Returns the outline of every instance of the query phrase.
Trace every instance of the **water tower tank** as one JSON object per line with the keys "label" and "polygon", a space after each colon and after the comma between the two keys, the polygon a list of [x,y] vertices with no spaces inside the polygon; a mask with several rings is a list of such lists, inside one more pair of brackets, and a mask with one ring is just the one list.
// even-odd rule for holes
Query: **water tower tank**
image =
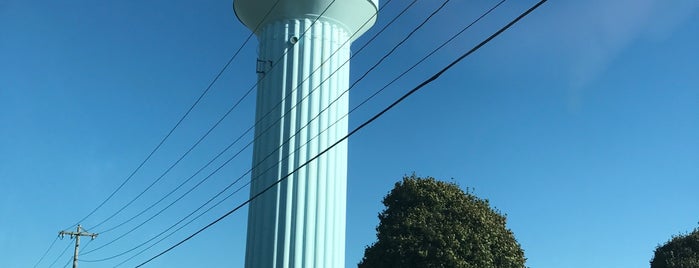
{"label": "water tower tank", "polygon": [[348,134],[349,97],[345,92],[349,86],[349,72],[350,44],[374,24],[378,7],[378,0],[234,0],[234,8],[237,18],[257,35],[259,42],[258,58],[255,66],[258,77],[255,136],[250,191],[252,197],[284,177],[282,182],[252,201],[249,208],[245,266],[249,268],[266,267],[344,267],[347,178],[347,144],[346,140],[311,162],[304,164]]}

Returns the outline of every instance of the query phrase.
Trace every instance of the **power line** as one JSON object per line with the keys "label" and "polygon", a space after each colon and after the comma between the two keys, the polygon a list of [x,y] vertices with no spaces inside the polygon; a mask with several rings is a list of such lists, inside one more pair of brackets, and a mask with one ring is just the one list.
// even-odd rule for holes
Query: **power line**
{"label": "power line", "polygon": [[[223,74],[223,73],[248,43],[254,34],[254,30],[248,36],[243,43],[233,55],[199,96],[184,114],[160,141],[146,157],[112,193],[94,209],[76,223],[65,229],[69,229],[84,221],[96,212],[124,187],[133,177],[146,163],[165,142],[177,128],[199,103]],[[123,208],[118,211],[105,220],[92,227],[96,227],[110,219],[123,210]],[[265,19],[270,13],[276,7],[280,0],[277,0],[269,11],[265,15]],[[259,23],[255,29],[260,26]]]}
{"label": "power line", "polygon": [[[84,249],[88,247],[94,240],[95,239],[92,239],[88,241],[83,248]],[[72,258],[68,260],[63,267],[66,268],[67,268],[69,264],[73,261],[73,258]]]}
{"label": "power line", "polygon": [[349,111],[349,114],[353,112],[357,109],[382,92],[391,85],[418,66],[428,58],[458,37],[471,27],[493,11],[505,2],[507,0],[502,0],[469,24],[461,29],[461,30],[452,36],[419,60],[388,83],[378,90],[371,95]]}
{"label": "power line", "polygon": [[[128,222],[141,215],[148,210],[178,189],[185,183],[189,181],[192,177],[188,179],[173,190],[154,204],[139,213],[135,216],[124,222],[123,222],[116,226],[104,231],[102,231],[102,233],[107,232],[113,230],[122,225]],[[235,143],[238,141],[252,129],[254,128],[254,125],[253,125],[235,141],[231,144],[223,151],[203,167],[202,169],[209,165],[212,162],[222,154]],[[313,71],[317,71],[320,67],[319,67]],[[371,19],[364,23],[367,24]],[[305,81],[309,78],[307,77],[305,78],[304,81]],[[195,175],[202,170],[200,169]],[[352,36],[356,35],[356,31]],[[390,0],[386,3],[388,3],[392,0]],[[371,17],[373,18],[375,15]],[[415,2],[414,0],[413,3]]]}
{"label": "power line", "polygon": [[[217,155],[191,176],[164,196],[153,204],[151,205],[134,216],[115,226],[101,232],[104,233],[111,231],[120,227],[136,218],[149,210],[179,189],[200,172],[211,164],[252,130],[259,123],[272,112],[269,112],[261,117],[256,123],[251,126]],[[417,0],[413,0],[411,4],[409,5],[397,16],[379,32],[373,36],[374,37],[350,57],[350,59],[358,54],[363,49],[399,17],[403,15]],[[330,59],[327,59],[299,84],[301,84],[310,78],[311,75],[321,68],[323,64]],[[374,15],[362,25],[362,29],[375,15]],[[351,38],[359,32],[357,30],[345,43],[349,42]],[[388,0],[382,8],[389,4],[392,0]],[[242,150],[243,150],[253,143],[249,142]],[[339,51],[337,50],[330,55],[332,56]],[[349,61],[348,59],[341,67],[345,65]],[[296,86],[289,94],[294,92]],[[293,105],[290,110],[297,106]],[[316,86],[311,92],[318,88]],[[214,129],[213,128],[209,130],[209,132]],[[170,167],[170,169],[175,166],[174,165]],[[161,177],[165,175],[165,173],[161,175]],[[280,101],[275,107],[279,105]],[[305,99],[305,96],[301,101]],[[223,119],[222,117],[219,122]],[[327,80],[326,78],[323,82]],[[288,94],[285,98],[289,96]],[[239,151],[236,155],[240,153]],[[283,114],[286,114],[288,111]]]}
{"label": "power line", "polygon": [[[94,228],[100,226],[117,215],[134,202],[159,181],[173,168],[182,160],[197,146],[242,102],[252,91],[257,83],[256,83],[220,118],[203,136],[202,136],[174,163],[154,181],[147,187],[125,205],[106,219],[91,228]],[[326,13],[329,8],[333,5],[336,0],[333,0],[312,23],[311,26],[321,17]],[[277,0],[260,22],[261,23],[273,10],[279,2],[281,0]],[[248,37],[243,45],[245,45],[250,38],[260,26],[259,23]],[[108,229],[112,230],[130,221],[139,215],[137,215],[115,227]],[[309,28],[301,34],[301,37],[305,35]],[[235,55],[237,55],[241,50],[243,46],[241,46]],[[226,67],[229,65],[233,58],[232,57]],[[217,79],[223,71],[223,69],[216,78]],[[213,81],[210,85],[213,85]]]}
{"label": "power line", "polygon": [[[184,181],[160,199],[134,216],[127,220],[117,225],[106,230],[102,231],[103,233],[112,231],[122,226],[143,214],[151,209],[178,190],[188,182],[195,177],[231,148],[236,142],[245,136],[241,136],[232,143],[229,144],[225,149],[220,152],[213,158]],[[174,201],[169,204],[166,208],[170,206],[182,198],[193,189],[191,189],[183,195],[179,197]],[[214,174],[211,174],[191,188],[195,188],[202,183],[207,179]],[[249,147],[250,143],[232,157],[233,158]],[[156,216],[163,212],[165,210],[162,210],[153,215]],[[151,217],[144,222],[147,222],[154,217]],[[221,167],[215,170],[219,170],[222,166]]]}
{"label": "power line", "polygon": [[[52,267],[63,255],[70,247],[73,244],[69,243],[66,246],[59,254],[49,266],[50,267]],[[71,239],[68,241],[72,241],[73,240],[72,236]]]}
{"label": "power line", "polygon": [[33,267],[36,268],[40,263],[46,256],[55,244],[57,241],[59,237],[57,235],[54,240],[50,243],[50,245],[42,255],[40,258]]}
{"label": "power line", "polygon": [[[194,147],[195,146],[207,135],[223,120],[234,107],[227,113],[210,129],[209,130],[193,147],[192,146],[188,152],[184,155],[164,173],[154,182],[140,194],[135,198],[137,198],[139,197],[152,186],[166,174],[171,169],[181,160],[183,159],[185,155],[191,151]],[[171,192],[160,200],[156,202],[156,204],[154,204],[149,207],[145,210],[141,212],[135,216],[124,222],[123,222],[120,224],[105,231],[102,232],[105,232],[110,231],[117,228],[126,223],[141,215],[148,210],[168,196],[172,193],[173,192]],[[98,226],[105,222],[106,221],[110,219],[117,214],[122,211],[125,207],[129,205],[135,201],[135,199],[133,200],[123,207],[118,211],[114,214],[104,221],[103,221],[96,226]],[[241,138],[251,129],[252,129],[252,127],[241,136]],[[173,191],[177,190],[182,184],[179,186],[174,190]],[[318,67],[314,72],[318,70],[321,67]],[[415,1],[414,0],[412,4],[411,2],[411,5],[414,4]],[[368,20],[365,24],[369,22]],[[353,33],[353,37],[356,33],[356,31],[354,35]],[[210,163],[207,163],[207,167],[208,165]],[[251,90],[248,91],[248,92],[249,93]],[[405,11],[404,9],[403,13]],[[309,77],[305,78],[308,79],[308,78]],[[189,180],[188,178],[187,182]],[[89,252],[85,252],[88,253],[90,253]],[[91,252],[93,251],[89,251]],[[390,3],[390,0],[389,1]],[[329,6],[328,7],[329,9]],[[327,8],[326,9],[327,11]],[[322,17],[322,14],[321,15]],[[373,16],[372,17],[373,19]],[[305,32],[304,33],[305,35]],[[253,87],[254,89],[254,86]],[[246,95],[247,97],[247,94]],[[191,177],[190,178],[191,180]],[[186,184],[186,181],[185,182]]]}
{"label": "power line", "polygon": [[[111,257],[98,260],[91,260],[94,261],[101,261],[111,259],[115,257],[117,257],[129,252],[130,251],[134,250],[139,247],[142,246],[150,241],[151,241],[169,230],[184,220],[192,215],[197,211],[202,208],[207,204],[212,201],[236,183],[241,179],[248,173],[250,172],[250,170],[244,174],[216,195],[210,199],[203,205],[194,211],[178,222],[161,233],[150,239],[144,243],[141,244],[127,251],[117,255]],[[399,46],[416,31],[423,25],[424,25],[426,21],[430,19],[433,15],[441,9],[441,8],[445,6],[443,4],[439,9],[435,10],[421,25],[414,29],[412,33],[408,36],[405,38],[395,46],[394,47],[389,54],[393,52]],[[466,29],[482,18],[484,16],[488,14],[495,8],[504,2],[505,1],[502,1],[482,15],[477,19],[460,32],[461,33]],[[307,126],[308,125],[301,127],[297,132],[288,139],[290,139],[294,137],[299,132],[304,128]],[[384,26],[384,28],[375,35],[373,39],[390,25],[390,22],[389,25]],[[385,56],[378,62],[373,66],[375,67],[383,61],[388,55]],[[310,121],[314,120],[327,109],[328,108],[326,108],[313,118]],[[184,195],[183,195],[165,208],[166,209],[183,197]],[[225,163],[221,166],[220,165],[219,169],[221,168],[233,158],[238,155],[236,154],[235,156],[231,158]],[[368,41],[359,51],[364,48],[370,43]],[[218,171],[218,169],[217,169],[209,175],[209,177]],[[402,14],[411,6],[409,6],[400,13]],[[400,16],[400,14],[392,20],[391,23]],[[339,96],[337,100],[336,98],[330,105],[335,102],[339,99]],[[334,123],[330,125],[330,127],[336,124],[339,120]],[[358,79],[352,86],[356,85],[356,83],[360,81]],[[272,154],[275,152],[272,152],[271,154],[264,158],[266,159]],[[286,144],[289,140],[287,140],[282,144]],[[248,146],[253,142],[249,143],[248,144],[243,150]],[[190,189],[185,195],[190,192],[190,191],[194,189]],[[264,173],[265,173],[270,170],[269,169],[264,171]],[[367,71],[367,73],[374,69],[372,67],[371,70]],[[366,101],[369,99],[366,99],[362,104],[367,102]],[[321,83],[321,84],[326,81],[324,79]],[[347,116],[348,115],[344,115],[341,119]],[[154,217],[150,217],[147,221],[153,218]],[[354,110],[359,107],[354,107],[353,112]],[[157,213],[158,214],[164,210],[164,209]],[[446,42],[450,42],[453,38]],[[349,87],[345,92],[349,91]],[[270,129],[269,128],[264,131],[265,132]],[[92,252],[91,250],[90,252],[86,252],[85,254]],[[366,72],[365,74],[362,78],[366,76]],[[198,184],[194,187],[196,187],[200,184]],[[344,63],[346,64],[349,60]],[[237,153],[239,154],[242,150]],[[311,140],[315,138],[314,136]],[[430,54],[434,53],[434,51]],[[139,225],[140,226],[144,224]],[[120,238],[124,236],[119,237]],[[342,67],[341,65],[340,68]],[[376,95],[375,93],[374,96]],[[323,132],[322,130],[321,133]]]}
{"label": "power line", "polygon": [[[96,251],[124,237],[131,232],[140,227],[158,215],[188,194],[189,193],[196,188],[230,162],[232,160],[236,157],[244,150],[250,146],[253,142],[251,141],[244,147],[233,156],[230,158],[193,187],[191,188],[181,196],[151,217],[134,228],[113,240],[101,246],[90,251],[83,253],[88,254],[92,252]],[[254,128],[254,124],[242,135],[227,147],[215,157],[211,160],[203,167],[198,170],[195,174],[191,176],[184,182],[178,186],[169,193],[154,204],[142,211],[137,215],[115,227],[109,229],[105,231],[102,231],[102,233],[112,230],[126,223],[136,217],[142,214],[151,208],[178,189],[195,176],[215,160],[226,151],[234,144],[244,136],[249,131]],[[377,36],[399,17],[407,11],[407,9],[417,1],[414,1],[408,6],[397,16],[387,25],[370,40],[373,40]],[[244,176],[252,170],[252,169],[240,177],[227,187],[224,189],[227,189],[240,180]],[[368,42],[357,52],[353,56],[357,55],[359,51],[366,47],[370,42]],[[325,111],[325,109],[315,116],[311,121],[318,117],[321,113]],[[105,258],[98,260],[92,260],[94,261],[107,260],[112,258]],[[262,132],[263,134],[270,129],[269,127]],[[350,60],[348,59],[340,68],[346,64]],[[188,215],[185,219],[196,212],[195,210],[192,214]],[[318,88],[321,85],[315,87],[312,91]],[[369,22],[373,17],[371,17],[365,24]],[[214,197],[214,198],[223,193],[221,192]],[[308,77],[301,82],[302,83],[308,79]],[[327,80],[327,78],[321,82],[321,84]],[[329,75],[332,76],[337,70]],[[299,131],[307,126],[307,125],[302,127]],[[213,198],[206,203],[213,201]],[[339,99],[339,97],[335,101],[331,102],[331,104]],[[386,5],[392,1],[389,0]],[[402,45],[402,42],[398,45],[397,46]],[[346,91],[345,92],[349,91],[349,87]],[[303,101],[304,97],[299,102]],[[353,36],[357,33],[355,32],[352,36]],[[295,104],[291,109],[296,106]],[[119,257],[117,256],[111,256],[114,257]]]}
{"label": "power line", "polygon": [[[479,20],[484,16],[491,12],[492,10],[504,2],[505,1],[502,1],[499,3],[484,14],[475,21],[473,22],[465,28],[460,31],[459,34]],[[206,203],[202,206],[204,206],[210,202],[215,198],[219,196],[219,195],[223,193],[223,191],[227,190],[228,188],[228,187],[221,192],[211,199]],[[183,220],[192,215],[196,210],[194,212],[183,219]],[[428,55],[419,62],[418,63],[418,64],[427,57],[430,56]],[[438,49],[442,47],[447,43],[445,42],[446,43],[441,45]],[[455,36],[452,37],[452,38],[447,41],[448,42],[452,40]],[[165,232],[173,227],[175,226],[173,226],[164,231]],[[362,104],[369,100],[367,99],[362,103]],[[433,52],[429,54],[431,55],[432,54],[436,51],[432,51]],[[359,107],[355,107],[353,110],[354,112],[354,110]],[[151,238],[150,240],[146,242],[146,243],[152,240]],[[372,96],[372,97],[376,95],[376,93]],[[153,238],[153,239],[158,237],[157,236]],[[240,178],[239,179],[235,181],[237,182]],[[408,71],[411,69],[412,69],[411,67]],[[232,186],[232,184],[228,186]],[[310,119],[312,120],[316,119],[314,118],[315,119]],[[414,64],[413,68],[415,66]],[[406,72],[402,73],[405,74],[405,73]],[[232,183],[235,184],[235,183],[236,182]],[[198,208],[201,209],[201,208],[202,207]],[[199,217],[198,215],[197,217]],[[139,246],[141,246],[140,244]],[[395,82],[395,79],[394,80]],[[360,105],[361,107],[361,104]]]}
{"label": "power line", "polygon": [[542,0],[536,4],[480,43],[456,59],[429,78],[424,81],[414,88],[409,91],[378,113],[366,121],[339,140],[292,171],[267,187],[260,192],[254,195],[249,199],[220,217],[179,242],[135,267],[140,267],[159,257],[185,242],[212,226],[236,211],[246,205],[278,184],[300,169],[307,165],[360,130],[380,117],[401,102],[419,90],[437,79],[448,70],[465,58],[486,44],[536,9],[548,0]]}
{"label": "power line", "polygon": [[83,250],[87,249],[92,242],[96,240],[92,239],[88,241],[85,245],[86,246],[81,247],[83,248]]}
{"label": "power line", "polygon": [[[200,95],[197,99],[189,108],[173,127],[161,140],[158,144],[148,155],[113,192],[93,210],[77,222],[83,222],[92,215],[111,199],[118,191],[122,189],[125,184],[132,179],[134,175],[138,172],[153,155],[164,143],[189,114],[193,109],[197,105],[210,89],[214,82],[217,81],[220,76],[233,60],[235,56],[227,62],[219,73],[214,79],[211,83]],[[76,225],[76,224],[64,229],[69,229]]]}
{"label": "power line", "polygon": [[[252,141],[246,145],[246,146],[233,156],[193,187],[174,201],[151,217],[137,226],[133,228],[129,231],[113,240],[101,246],[90,251],[85,252],[84,254],[88,254],[92,252],[96,251],[124,237],[128,234],[146,223],[158,215],[171,206],[204,182],[227,164],[232,160],[244,150],[252,144]],[[123,222],[116,226],[102,232],[102,233],[113,230],[123,225],[137,217],[141,215],[148,210],[156,205],[181,187],[209,165],[214,161],[234,144],[247,134],[250,130],[254,128],[254,124],[242,135],[211,160],[203,167],[201,168],[186,180],[155,203],[150,206],[133,217],[124,222]],[[372,20],[376,15],[375,13],[371,18],[364,23],[365,25]],[[309,27],[301,36],[302,36],[311,28]],[[327,11],[332,3],[323,11]],[[323,15],[322,13],[314,22]],[[352,36],[358,34],[355,31]],[[387,4],[391,2],[391,0],[388,0]],[[401,15],[406,11],[404,10]],[[336,51],[332,54],[334,54],[338,51]],[[240,177],[236,182],[240,180]],[[101,260],[110,259],[108,258],[104,259]],[[317,68],[314,72],[318,70]],[[213,128],[209,130],[210,132]],[[364,45],[366,46],[368,43]],[[304,81],[306,81],[307,77]]]}
{"label": "power line", "polygon": [[[181,223],[201,209],[207,205],[216,198],[226,191],[235,184],[238,180],[234,181],[236,182],[230,184],[213,197],[196,209],[189,214],[158,234],[154,236],[146,241],[130,249],[115,255],[108,257],[100,259],[90,260],[82,260],[85,262],[99,262],[108,260],[116,258],[122,256],[143,246],[154,240]],[[174,231],[140,252],[119,264],[117,266],[123,263],[140,254],[146,250],[180,230],[192,222],[205,214],[238,192],[250,183],[248,183],[240,187],[224,198],[212,206],[189,221]]]}
{"label": "power line", "polygon": [[[157,241],[151,245],[145,248],[134,255],[128,258],[117,265],[118,266],[130,260],[146,251],[182,229],[190,224],[222,203],[227,200],[234,195],[247,186],[251,183],[249,180],[248,182],[231,193],[213,205],[203,212],[198,215],[169,234],[162,238]],[[160,233],[160,234],[145,242],[146,243],[151,241],[169,230],[170,228]]]}
{"label": "power line", "polygon": [[[175,125],[168,133],[131,174],[97,207],[86,216],[78,222],[84,221],[98,210],[120,190],[150,158],[162,145],[189,114],[218,80],[223,73],[238,55],[253,36],[255,31],[261,26],[262,21],[267,18],[276,7],[281,0],[277,0],[267,12],[262,19],[237,50],[197,99],[189,108],[185,114],[181,117]],[[209,135],[212,130],[222,122],[223,118],[222,118],[183,155],[156,180],[138,195],[117,211],[104,220],[91,228],[95,228],[99,226],[114,217],[135,201],[156,183],[199,144],[205,137]],[[226,116],[236,107],[240,104],[245,97],[250,93],[248,91],[226,114]],[[75,224],[74,225],[66,229],[72,228]]]}
{"label": "power line", "polygon": [[68,267],[72,261],[72,259],[70,259],[64,264],[63,268],[68,268]]}

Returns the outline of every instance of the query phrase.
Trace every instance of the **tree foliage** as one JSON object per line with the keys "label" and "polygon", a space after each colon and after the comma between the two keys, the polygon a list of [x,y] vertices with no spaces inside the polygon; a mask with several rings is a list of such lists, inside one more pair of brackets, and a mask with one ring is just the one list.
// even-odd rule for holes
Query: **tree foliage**
{"label": "tree foliage", "polygon": [[655,250],[654,256],[650,263],[650,268],[695,268],[699,267],[699,228],[693,230],[693,232],[683,235],[674,236],[662,246],[658,246]]}
{"label": "tree foliage", "polygon": [[394,189],[382,199],[386,209],[379,214],[380,223],[377,229],[377,241],[365,249],[364,257],[359,264],[359,268],[384,267],[462,267],[495,268],[524,268],[525,259],[523,251],[510,230],[506,228],[506,217],[490,207],[488,200],[481,199],[468,192],[462,191],[456,184],[438,181],[433,178],[420,178],[412,175],[395,184]]}

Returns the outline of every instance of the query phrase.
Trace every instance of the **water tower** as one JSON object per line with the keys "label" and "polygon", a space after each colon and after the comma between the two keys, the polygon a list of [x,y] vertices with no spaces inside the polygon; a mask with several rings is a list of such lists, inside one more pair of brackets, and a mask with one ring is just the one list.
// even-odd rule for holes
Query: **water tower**
{"label": "water tower", "polygon": [[[347,134],[349,99],[347,94],[341,95],[349,86],[349,64],[342,65],[350,58],[350,43],[374,24],[379,0],[234,0],[234,10],[241,22],[254,31],[259,40],[259,53],[256,67],[259,80],[257,92],[256,121],[255,136],[259,138],[254,142],[251,196],[258,193],[282,177],[288,174]],[[344,267],[347,169],[347,146],[346,140],[250,203],[245,266],[249,268],[266,267]]]}

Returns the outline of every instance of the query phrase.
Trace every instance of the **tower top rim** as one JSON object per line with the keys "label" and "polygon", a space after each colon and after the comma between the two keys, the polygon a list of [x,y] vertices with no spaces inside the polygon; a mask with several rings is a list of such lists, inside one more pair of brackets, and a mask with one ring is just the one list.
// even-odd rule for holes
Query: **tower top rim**
{"label": "tower top rim", "polygon": [[[289,19],[314,19],[323,14],[321,18],[325,18],[331,21],[335,21],[345,27],[350,34],[357,32],[352,39],[352,41],[360,36],[375,24],[379,5],[378,0],[333,0],[299,0],[235,0],[233,3],[233,8],[237,17],[245,26],[259,34],[264,25],[277,21]],[[264,16],[274,7],[266,18]],[[322,12],[331,4],[325,13]]]}

